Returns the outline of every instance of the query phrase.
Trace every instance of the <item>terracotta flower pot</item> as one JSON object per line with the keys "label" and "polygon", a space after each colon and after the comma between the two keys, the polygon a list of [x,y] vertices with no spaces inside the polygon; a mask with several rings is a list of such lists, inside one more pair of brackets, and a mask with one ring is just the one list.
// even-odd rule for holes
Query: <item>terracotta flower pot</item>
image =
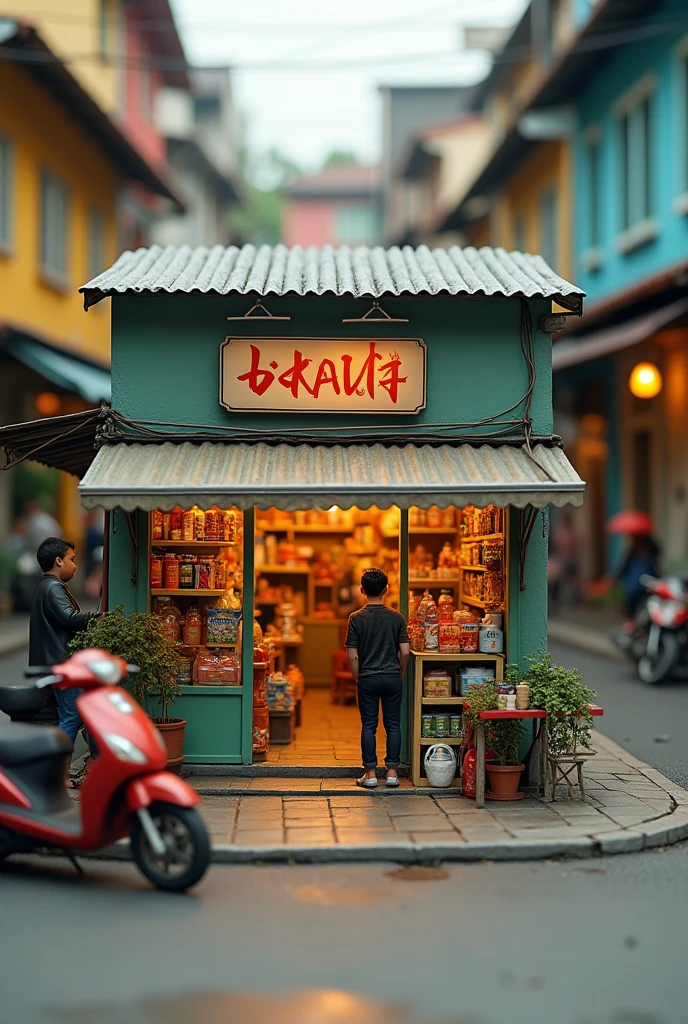
{"label": "terracotta flower pot", "polygon": [[488,775],[490,788],[486,795],[487,799],[502,801],[513,801],[522,799],[525,795],[519,791],[520,778],[525,766],[521,764],[503,766],[495,763],[486,763],[486,770]]}
{"label": "terracotta flower pot", "polygon": [[168,753],[167,765],[168,769],[173,771],[178,770],[183,760],[183,753],[184,731],[186,724],[186,720],[175,718],[165,720],[153,719],[154,723],[163,736]]}

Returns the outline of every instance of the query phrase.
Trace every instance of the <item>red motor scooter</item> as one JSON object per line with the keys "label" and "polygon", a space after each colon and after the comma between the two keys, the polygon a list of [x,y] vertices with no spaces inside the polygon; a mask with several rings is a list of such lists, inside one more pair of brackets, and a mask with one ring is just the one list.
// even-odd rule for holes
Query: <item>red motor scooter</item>
{"label": "red motor scooter", "polygon": [[79,869],[74,852],[95,850],[130,835],[132,855],[141,872],[160,889],[184,891],[199,881],[210,862],[210,843],[205,825],[196,808],[200,797],[183,780],[166,770],[167,751],[162,736],[137,702],[117,684],[137,668],[99,649],[77,652],[64,663],[50,668],[31,668],[25,676],[38,679],[35,685],[15,689],[14,709],[17,705],[16,690],[26,689],[29,708],[37,688],[82,689],[76,704],[97,753],[76,802],[70,798],[64,784],[66,768],[74,746],[59,728],[13,722],[0,724],[0,859],[14,852],[26,852],[47,846],[62,849]]}

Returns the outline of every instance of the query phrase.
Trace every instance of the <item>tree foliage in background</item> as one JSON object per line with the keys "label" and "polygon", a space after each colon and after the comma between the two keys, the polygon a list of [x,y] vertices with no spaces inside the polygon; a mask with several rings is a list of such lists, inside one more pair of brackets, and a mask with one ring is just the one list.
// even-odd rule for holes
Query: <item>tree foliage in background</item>
{"label": "tree foliage in background", "polygon": [[[307,171],[273,146],[263,153],[251,154],[245,148],[240,155],[240,165],[244,186],[244,201],[229,213],[230,238],[233,244],[242,244],[246,243],[275,245],[281,241],[284,200],[284,191],[296,179]],[[325,158],[319,170],[359,163],[356,155],[351,151],[343,149],[334,149]]]}

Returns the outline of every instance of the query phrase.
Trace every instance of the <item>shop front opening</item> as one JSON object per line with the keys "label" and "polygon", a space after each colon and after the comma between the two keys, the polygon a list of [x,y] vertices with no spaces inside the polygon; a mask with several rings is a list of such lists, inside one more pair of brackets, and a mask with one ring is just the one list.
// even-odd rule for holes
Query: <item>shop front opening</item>
{"label": "shop front opening", "polygon": [[[285,511],[277,508],[255,509],[247,531],[243,513],[235,508],[154,510],[150,518],[150,607],[161,618],[178,651],[180,684],[186,693],[244,694],[245,701],[252,694],[252,760],[281,768],[355,770],[361,767],[360,727],[354,682],[346,660],[345,639],[349,615],[365,602],[359,582],[365,568],[383,568],[390,582],[385,602],[408,618],[412,652],[404,693],[402,759],[410,765],[416,786],[424,784],[423,755],[426,747],[439,740],[459,747],[463,698],[472,680],[488,677],[501,681],[504,673],[507,597],[507,511],[495,507],[365,508],[332,506],[326,510]],[[253,622],[246,621],[246,552],[252,555]],[[241,647],[249,641],[253,648],[253,678],[248,681]],[[381,727],[378,737],[378,759],[383,762],[385,738]]]}

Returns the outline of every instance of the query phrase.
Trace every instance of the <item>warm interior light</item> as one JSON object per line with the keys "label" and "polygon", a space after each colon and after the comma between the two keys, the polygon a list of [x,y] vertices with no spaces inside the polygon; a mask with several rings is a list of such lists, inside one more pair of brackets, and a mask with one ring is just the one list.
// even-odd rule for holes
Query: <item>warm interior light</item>
{"label": "warm interior light", "polygon": [[657,366],[651,363],[644,362],[636,365],[631,372],[629,379],[629,387],[632,394],[637,397],[648,399],[657,396],[661,391],[663,382],[661,374]]}
{"label": "warm interior light", "polygon": [[60,410],[60,398],[56,394],[49,392],[43,392],[37,396],[35,402],[36,408],[40,415],[45,416],[52,416],[57,414]]}

